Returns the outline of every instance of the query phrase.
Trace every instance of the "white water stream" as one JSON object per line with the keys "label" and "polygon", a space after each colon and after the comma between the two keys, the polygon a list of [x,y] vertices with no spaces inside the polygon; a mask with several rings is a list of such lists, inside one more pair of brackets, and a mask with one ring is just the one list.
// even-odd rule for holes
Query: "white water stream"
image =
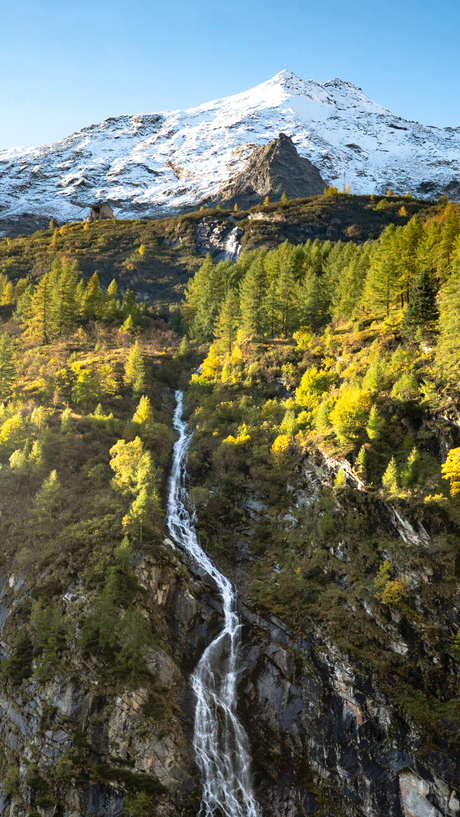
{"label": "white water stream", "polygon": [[205,650],[191,678],[191,683],[197,699],[195,715],[194,746],[203,786],[202,801],[198,817],[260,817],[252,789],[247,736],[236,715],[236,683],[240,625],[236,609],[236,595],[229,580],[218,571],[201,547],[190,515],[187,509],[187,494],[185,483],[187,457],[192,435],[182,417],[183,395],[177,390],[176,395],[177,404],[174,416],[174,427],[179,436],[174,446],[172,470],[168,502],[167,519],[170,536],[178,546],[189,554],[200,571],[209,575],[217,585],[223,602],[224,625],[222,631]]}

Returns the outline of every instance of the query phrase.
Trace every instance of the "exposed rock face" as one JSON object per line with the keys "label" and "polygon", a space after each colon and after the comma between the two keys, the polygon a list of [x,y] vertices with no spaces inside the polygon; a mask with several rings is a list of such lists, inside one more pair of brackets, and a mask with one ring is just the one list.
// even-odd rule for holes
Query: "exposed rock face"
{"label": "exposed rock face", "polygon": [[243,694],[248,731],[254,746],[255,770],[258,783],[257,793],[265,817],[305,817],[309,815],[361,817],[460,817],[459,791],[460,767],[436,752],[422,762],[417,755],[419,735],[399,718],[379,690],[377,680],[363,675],[328,641],[317,634],[299,642],[292,638],[281,621],[265,621],[245,609],[244,614],[252,634],[247,631]]}
{"label": "exposed rock face", "polygon": [[[30,213],[20,213],[5,217],[0,217],[0,238],[4,235],[11,237],[16,237],[22,234],[28,235],[40,230],[47,229],[52,216],[41,215]],[[55,227],[61,224],[54,219]]]}
{"label": "exposed rock face", "polygon": [[237,205],[242,209],[247,209],[261,202],[268,196],[270,200],[279,200],[284,192],[289,199],[323,194],[325,184],[319,171],[308,159],[300,157],[291,138],[280,132],[278,137],[272,140],[268,145],[256,148],[253,152],[246,166],[240,172],[221,187],[211,201],[216,203],[221,202],[227,206]]}
{"label": "exposed rock face", "polygon": [[[176,550],[160,563],[146,557],[137,563],[137,578],[145,593],[142,611],[156,622],[161,618],[166,647],[151,648],[146,655],[147,666],[165,699],[166,717],[148,712],[148,696],[144,688],[110,689],[97,661],[83,661],[77,651],[63,673],[44,681],[31,679],[0,697],[0,748],[4,758],[0,783],[0,813],[6,817],[25,817],[33,814],[48,817],[122,817],[125,806],[126,782],[115,771],[147,776],[161,786],[152,817],[195,817],[198,811],[199,783],[192,750],[193,698],[187,679],[199,656],[221,626],[222,610],[213,588],[193,576]],[[421,732],[403,718],[380,687],[380,680],[339,650],[327,633],[315,627],[295,637],[281,620],[256,615],[248,602],[240,604],[244,628],[239,680],[240,712],[251,742],[256,793],[263,817],[444,817],[460,817],[460,763],[457,749],[433,736],[432,748],[422,750]],[[401,541],[427,548],[426,532],[386,508],[385,524]],[[18,576],[10,576],[0,589],[0,626],[30,589]],[[329,479],[337,465],[328,460],[321,471],[309,459],[305,463],[305,501],[314,501],[321,479]],[[402,620],[389,620],[384,629],[398,654],[415,646]],[[76,612],[85,601],[75,589],[62,597]],[[264,511],[264,505],[248,496],[247,510],[256,516]],[[115,776],[107,780],[107,769]]]}

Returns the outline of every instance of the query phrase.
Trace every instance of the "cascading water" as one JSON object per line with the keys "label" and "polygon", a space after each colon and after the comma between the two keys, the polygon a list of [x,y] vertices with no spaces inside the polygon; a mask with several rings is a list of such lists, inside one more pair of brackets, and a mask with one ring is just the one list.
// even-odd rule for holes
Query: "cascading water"
{"label": "cascading water", "polygon": [[174,446],[172,470],[168,502],[168,527],[171,536],[178,546],[189,554],[200,571],[211,576],[218,588],[223,601],[224,628],[204,652],[191,678],[192,686],[197,698],[194,734],[194,746],[203,786],[202,804],[199,813],[200,817],[260,817],[252,789],[247,736],[236,715],[236,666],[239,643],[240,624],[236,610],[236,595],[229,580],[220,573],[200,546],[192,519],[186,507],[187,495],[185,484],[186,462],[192,435],[182,417],[183,395],[179,390],[176,394],[177,405],[174,416],[174,427],[179,436]]}

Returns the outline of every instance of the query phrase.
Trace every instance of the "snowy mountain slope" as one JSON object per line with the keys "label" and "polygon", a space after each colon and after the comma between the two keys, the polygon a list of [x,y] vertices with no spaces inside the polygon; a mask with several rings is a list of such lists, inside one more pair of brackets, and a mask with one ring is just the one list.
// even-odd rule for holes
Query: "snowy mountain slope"
{"label": "snowy mountain slope", "polygon": [[437,198],[442,192],[455,199],[460,198],[460,128],[436,128],[401,119],[372,101],[356,86],[337,78],[322,85],[312,80],[304,82],[289,71],[282,71],[270,80],[246,92],[185,110],[111,118],[97,125],[93,125],[56,143],[35,148],[0,151],[0,220],[24,213],[52,216],[59,220],[75,220],[85,217],[92,202],[107,199],[115,205],[117,217],[150,216],[165,214],[176,208],[188,208],[215,194],[220,186],[241,171],[255,146],[266,144],[281,132],[291,136],[300,155],[309,159],[319,170],[323,179],[340,187],[349,183],[353,193],[383,193],[389,186],[393,191]]}

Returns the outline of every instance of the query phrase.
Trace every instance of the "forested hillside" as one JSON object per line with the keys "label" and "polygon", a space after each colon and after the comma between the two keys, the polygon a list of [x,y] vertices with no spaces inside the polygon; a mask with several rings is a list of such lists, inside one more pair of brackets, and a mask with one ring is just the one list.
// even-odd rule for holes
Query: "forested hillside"
{"label": "forested hillside", "polygon": [[[458,413],[460,332],[460,215],[457,206],[441,203],[417,214],[410,203],[383,197],[374,218],[398,208],[376,240],[277,240],[253,247],[247,214],[213,212],[212,219],[236,219],[248,241],[236,263],[199,258],[193,244],[199,212],[162,226],[160,222],[74,225],[0,243],[0,310],[1,651],[0,810],[8,817],[66,815],[189,817],[199,809],[199,783],[191,749],[194,700],[187,680],[204,648],[220,629],[221,606],[209,577],[197,576],[165,536],[165,491],[171,462],[173,390],[181,385],[194,434],[188,462],[189,497],[203,546],[240,592],[244,647],[240,665],[240,713],[251,740],[256,793],[264,816],[402,817],[406,802],[451,817],[459,815],[460,653],[460,418]],[[170,324],[158,317],[157,289],[151,303],[132,292],[143,268],[148,294],[152,269],[168,268],[161,310],[186,293]],[[329,206],[356,207],[352,197],[332,194],[316,202],[323,215]],[[263,207],[252,214],[298,212],[313,201]],[[93,261],[105,258],[100,278]]]}
{"label": "forested hillside", "polygon": [[440,215],[422,224],[415,216],[403,227],[389,226],[378,241],[359,245],[316,241],[244,253],[235,265],[206,261],[190,283],[181,314],[191,338],[212,344],[198,374],[192,376],[189,403],[195,435],[189,462],[192,490],[202,539],[235,579],[259,614],[287,622],[295,639],[311,631],[335,645],[384,697],[394,714],[418,730],[418,756],[446,779],[446,762],[453,763],[451,782],[458,781],[460,616],[459,481],[460,222],[455,208],[449,207]]}

